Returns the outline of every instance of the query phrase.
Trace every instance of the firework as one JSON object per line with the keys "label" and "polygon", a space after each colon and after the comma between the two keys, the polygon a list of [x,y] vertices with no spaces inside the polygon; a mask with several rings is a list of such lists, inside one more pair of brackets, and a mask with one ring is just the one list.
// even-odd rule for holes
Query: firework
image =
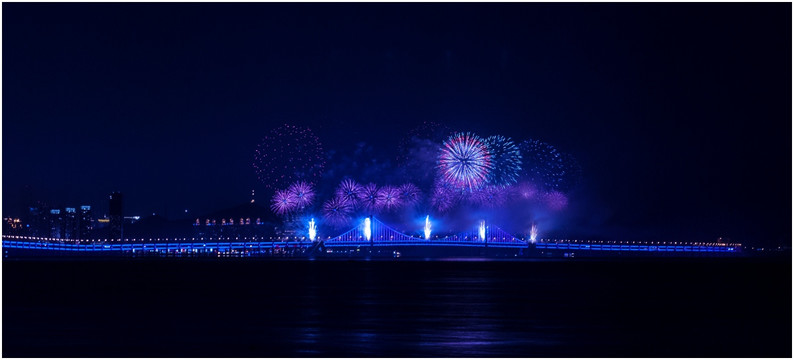
{"label": "firework", "polygon": [[295,203],[295,207],[300,209],[310,206],[315,196],[312,185],[303,181],[299,181],[292,184],[288,190],[291,194],[294,199]]}
{"label": "firework", "polygon": [[532,199],[536,197],[538,191],[536,186],[529,182],[525,181],[517,184],[517,192],[520,197],[524,199]]}
{"label": "firework", "polygon": [[334,226],[339,226],[347,224],[350,222],[353,209],[349,200],[338,197],[334,197],[323,204],[323,214],[326,222]]}
{"label": "firework", "polygon": [[558,189],[562,191],[568,191],[577,186],[582,181],[582,168],[577,159],[573,155],[566,153],[561,153],[560,157],[561,157],[562,170]]}
{"label": "firework", "polygon": [[276,214],[281,215],[285,215],[294,210],[296,204],[296,200],[291,192],[287,190],[278,190],[274,195],[271,202],[271,208]]}
{"label": "firework", "polygon": [[317,230],[316,228],[316,224],[314,218],[312,218],[309,222],[308,231],[308,235],[310,240],[313,241],[316,239]]}
{"label": "firework", "polygon": [[421,192],[419,188],[413,184],[407,183],[400,186],[398,190],[401,201],[407,204],[414,205],[418,203],[421,199]]}
{"label": "firework", "polygon": [[556,148],[549,144],[536,140],[528,140],[521,143],[519,147],[521,151],[523,163],[524,163],[522,175],[524,179],[530,181],[546,190],[558,190],[562,185],[564,173],[564,167],[562,155]]}
{"label": "firework", "polygon": [[318,138],[310,129],[288,125],[284,125],[271,131],[256,147],[253,165],[258,179],[267,189],[281,189],[285,188],[295,181],[302,180],[312,183],[316,183],[322,174],[325,163],[323,148]]}
{"label": "firework", "polygon": [[485,139],[485,144],[490,156],[491,168],[487,179],[489,184],[500,186],[507,186],[515,183],[519,176],[522,166],[522,157],[518,147],[512,139],[499,135],[495,135]]}
{"label": "firework", "polygon": [[445,212],[449,210],[454,207],[457,203],[459,199],[455,190],[451,188],[448,184],[441,182],[437,182],[433,189],[431,199],[431,205],[435,208],[440,212]]}
{"label": "firework", "polygon": [[490,156],[485,145],[481,139],[475,135],[467,133],[457,133],[444,142],[439,159],[439,166],[441,170],[442,176],[445,181],[459,187],[471,189],[477,188],[485,182],[491,169]]}
{"label": "firework", "polygon": [[365,185],[362,189],[362,202],[365,209],[371,211],[375,211],[380,210],[383,205],[383,197],[381,193],[376,185],[372,183]]}
{"label": "firework", "polygon": [[403,204],[400,195],[399,189],[395,187],[391,186],[384,186],[378,190],[378,194],[382,200],[382,206],[387,210],[391,210],[396,208]]}
{"label": "firework", "polygon": [[361,200],[363,187],[351,179],[344,179],[340,184],[336,191],[336,196],[344,199],[349,201],[354,204]]}
{"label": "firework", "polygon": [[441,147],[438,162],[441,178],[447,183],[460,188],[471,190],[485,183],[491,167],[490,156],[484,143],[478,136],[468,133],[456,133],[445,141]]}
{"label": "firework", "polygon": [[424,231],[424,237],[426,240],[430,238],[431,230],[431,224],[429,220],[429,214],[426,218],[425,222]]}
{"label": "firework", "polygon": [[472,202],[476,203],[485,207],[496,207],[502,205],[506,201],[507,195],[507,190],[499,186],[489,185],[481,188],[477,190],[471,194],[471,198]]}
{"label": "firework", "polygon": [[531,227],[530,234],[530,242],[534,244],[536,241],[538,233],[537,226],[533,223]]}
{"label": "firework", "polygon": [[552,191],[544,194],[543,199],[546,205],[551,209],[557,211],[564,209],[568,204],[568,199],[566,195],[561,192],[556,191]]}
{"label": "firework", "polygon": [[371,240],[372,228],[371,220],[368,216],[364,221],[363,225],[363,229],[366,240]]}

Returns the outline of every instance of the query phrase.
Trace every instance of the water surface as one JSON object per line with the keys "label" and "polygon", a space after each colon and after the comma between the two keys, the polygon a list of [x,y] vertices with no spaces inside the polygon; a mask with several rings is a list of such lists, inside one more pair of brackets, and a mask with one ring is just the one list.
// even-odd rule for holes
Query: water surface
{"label": "water surface", "polygon": [[154,260],[129,259],[108,261],[3,261],[3,356],[68,357],[116,356],[263,357],[395,357],[463,357],[716,356],[791,357],[791,264],[789,260],[753,259],[672,259],[484,262],[370,261],[282,261],[247,259],[176,259]]}

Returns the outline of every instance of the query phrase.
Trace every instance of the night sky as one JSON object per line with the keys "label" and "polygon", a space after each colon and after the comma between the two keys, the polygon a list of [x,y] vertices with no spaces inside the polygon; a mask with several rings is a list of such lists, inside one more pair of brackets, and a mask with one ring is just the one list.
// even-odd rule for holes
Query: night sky
{"label": "night sky", "polygon": [[791,246],[792,165],[791,3],[760,4],[254,4],[40,4],[3,3],[3,167],[2,190],[3,216],[21,216],[27,196],[57,206],[94,205],[102,216],[107,210],[107,193],[123,191],[126,215],[166,214],[170,219],[203,214],[249,201],[250,189],[258,189],[257,202],[268,203],[251,166],[255,146],[270,129],[285,123],[312,127],[328,150],[351,151],[363,141],[378,159],[393,159],[403,134],[425,121],[441,122],[457,130],[540,139],[576,156],[584,168],[584,183],[572,194],[565,232],[640,239],[649,236],[710,242],[721,235],[747,244]]}

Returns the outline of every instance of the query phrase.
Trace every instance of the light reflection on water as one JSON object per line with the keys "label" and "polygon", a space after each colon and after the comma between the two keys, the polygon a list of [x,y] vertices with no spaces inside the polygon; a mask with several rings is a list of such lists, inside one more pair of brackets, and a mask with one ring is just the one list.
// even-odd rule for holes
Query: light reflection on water
{"label": "light reflection on water", "polygon": [[[727,357],[787,357],[790,334],[790,319],[778,315],[790,307],[790,287],[734,281],[738,278],[790,272],[791,263],[694,261],[665,262],[322,262],[31,262],[3,263],[3,357],[481,357]],[[739,298],[749,293],[757,294],[746,307],[772,309],[744,317],[728,299]]]}
{"label": "light reflection on water", "polygon": [[[395,277],[389,282],[380,282],[384,279],[376,273],[370,272],[361,273],[348,283],[326,282],[314,278],[304,283],[305,287],[294,305],[299,309],[293,322],[282,330],[290,335],[282,338],[300,354],[330,356],[352,355],[359,356],[515,356],[517,350],[561,345],[559,333],[549,331],[550,327],[527,317],[527,306],[519,306],[520,313],[511,313],[503,306],[506,301],[515,307],[513,296],[503,296],[505,283],[486,271],[473,270],[462,274],[454,272],[424,273],[414,278]],[[515,289],[520,294],[526,295],[522,289]]]}

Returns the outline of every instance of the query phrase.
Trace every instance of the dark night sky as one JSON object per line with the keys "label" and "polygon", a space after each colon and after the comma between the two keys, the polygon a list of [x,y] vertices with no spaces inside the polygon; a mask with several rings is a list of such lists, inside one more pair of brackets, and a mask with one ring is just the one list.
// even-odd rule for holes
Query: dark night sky
{"label": "dark night sky", "polygon": [[130,215],[157,212],[201,214],[246,201],[251,188],[258,188],[251,164],[255,145],[270,129],[282,123],[312,126],[328,149],[350,150],[354,141],[366,141],[391,157],[403,133],[426,120],[440,121],[458,130],[539,138],[577,156],[584,167],[585,183],[571,201],[579,215],[572,217],[572,227],[603,229],[604,236],[624,231],[639,237],[649,234],[707,241],[723,235],[748,244],[791,244],[791,78],[791,4],[252,4],[38,4],[4,3],[3,8],[3,215],[21,215],[26,184],[34,197],[57,206],[89,204],[106,211],[106,194],[117,189],[125,193],[125,212]]}

